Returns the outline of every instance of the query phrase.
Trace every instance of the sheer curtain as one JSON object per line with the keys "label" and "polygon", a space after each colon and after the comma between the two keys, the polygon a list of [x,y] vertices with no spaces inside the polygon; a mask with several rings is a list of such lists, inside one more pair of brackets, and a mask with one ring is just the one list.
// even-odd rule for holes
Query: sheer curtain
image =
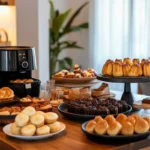
{"label": "sheer curtain", "polygon": [[[107,59],[114,59],[118,58],[123,59],[124,57],[137,58],[148,58],[150,55],[148,51],[150,47],[150,28],[149,30],[150,24],[150,0],[91,0],[90,2],[91,8],[90,13],[91,11],[90,22],[90,38],[91,66],[95,68],[97,72],[101,72],[102,67]],[[123,90],[123,84],[110,84],[111,89],[118,90]],[[133,85],[132,91],[137,92],[137,86]]]}

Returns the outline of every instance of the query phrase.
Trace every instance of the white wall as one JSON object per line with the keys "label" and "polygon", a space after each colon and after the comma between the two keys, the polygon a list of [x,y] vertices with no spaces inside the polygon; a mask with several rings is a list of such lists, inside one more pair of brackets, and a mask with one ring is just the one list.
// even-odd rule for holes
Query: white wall
{"label": "white wall", "polygon": [[38,70],[34,71],[33,72],[33,77],[38,78],[43,82],[44,82],[49,79],[49,62],[48,57],[49,53],[48,48],[48,30],[49,22],[48,24],[49,14],[49,7],[48,0],[16,0],[17,20],[17,45],[34,46],[36,49],[37,60]]}

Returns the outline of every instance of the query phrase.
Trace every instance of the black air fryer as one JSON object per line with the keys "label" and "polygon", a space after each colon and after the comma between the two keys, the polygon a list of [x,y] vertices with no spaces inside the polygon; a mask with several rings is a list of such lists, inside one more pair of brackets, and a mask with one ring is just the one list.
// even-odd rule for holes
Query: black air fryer
{"label": "black air fryer", "polygon": [[[39,96],[40,86],[40,82],[38,79],[34,79],[32,77],[32,70],[33,70],[37,69],[36,65],[36,61],[35,48],[26,46],[7,46],[3,47],[0,47],[0,87],[7,86],[14,90],[16,96],[23,97],[29,95],[33,97],[35,96],[37,97]],[[17,79],[33,79],[33,83],[12,83],[9,81],[13,80],[16,80]]]}

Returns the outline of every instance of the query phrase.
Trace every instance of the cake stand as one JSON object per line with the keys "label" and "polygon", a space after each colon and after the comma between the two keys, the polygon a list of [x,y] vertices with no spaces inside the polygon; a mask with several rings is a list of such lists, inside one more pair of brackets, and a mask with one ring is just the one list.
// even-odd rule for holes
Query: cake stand
{"label": "cake stand", "polygon": [[141,83],[150,82],[150,77],[143,77],[145,76],[137,77],[116,77],[105,75],[99,74],[101,75],[97,75],[97,79],[108,82],[124,83],[124,91],[122,95],[121,100],[125,100],[128,104],[132,106],[132,105],[134,101],[133,96],[131,90],[131,83]]}

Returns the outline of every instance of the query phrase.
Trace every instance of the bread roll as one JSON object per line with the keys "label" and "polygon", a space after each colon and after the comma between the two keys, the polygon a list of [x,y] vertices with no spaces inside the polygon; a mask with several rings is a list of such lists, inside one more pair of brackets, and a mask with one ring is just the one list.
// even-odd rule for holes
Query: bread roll
{"label": "bread roll", "polygon": [[104,120],[106,120],[108,124],[109,125],[115,121],[116,121],[113,115],[109,115],[105,117]]}
{"label": "bread roll", "polygon": [[36,111],[35,108],[34,108],[30,106],[26,107],[22,112],[22,113],[26,114],[30,117],[34,115]]}
{"label": "bread roll", "polygon": [[43,117],[45,113],[42,111],[36,111],[35,115],[38,114],[43,115]]}
{"label": "bread roll", "polygon": [[16,122],[15,122],[11,124],[10,129],[11,133],[15,135],[19,135],[20,134],[21,128],[17,126]]}
{"label": "bread roll", "polygon": [[29,120],[29,116],[23,113],[19,113],[16,117],[15,120],[16,124],[18,127],[22,127],[28,124]]}
{"label": "bread roll", "polygon": [[149,127],[150,127],[147,121],[142,118],[138,118],[140,119],[136,120],[135,127],[135,132],[139,134],[141,133],[145,133],[145,132],[149,131]]}
{"label": "bread roll", "polygon": [[103,118],[100,116],[96,116],[94,119],[95,122],[97,123],[103,121]]}
{"label": "bread roll", "polygon": [[116,119],[116,121],[118,121],[122,126],[123,122],[127,119],[127,116],[121,113],[120,115],[119,113]]}
{"label": "bread roll", "polygon": [[107,134],[111,136],[115,136],[119,134],[121,130],[122,126],[119,122],[115,121],[113,122],[112,122],[109,126],[107,130]]}
{"label": "bread roll", "polygon": [[113,62],[113,76],[123,76],[123,74],[122,65],[119,63],[115,62],[114,64]]}
{"label": "bread roll", "polygon": [[143,119],[147,121],[150,126],[150,118],[148,117],[143,117]]}
{"label": "bread roll", "polygon": [[95,129],[96,123],[94,120],[92,120],[88,122],[86,126],[86,131],[90,133],[93,133]]}
{"label": "bread roll", "polygon": [[60,122],[57,121],[51,124],[48,124],[48,125],[50,128],[50,132],[52,133],[56,132],[60,130]]}
{"label": "bread roll", "polygon": [[50,128],[46,125],[43,126],[38,128],[37,129],[36,131],[37,135],[45,135],[50,133]]}
{"label": "bread roll", "polygon": [[37,115],[33,115],[30,119],[30,122],[36,126],[36,127],[40,127],[44,125],[44,116],[39,114],[35,114]]}
{"label": "bread roll", "polygon": [[121,134],[127,136],[133,135],[134,131],[134,126],[132,125],[133,124],[128,121],[124,121],[122,125]]}
{"label": "bread roll", "polygon": [[106,120],[101,120],[103,121],[98,122],[95,127],[95,132],[100,135],[102,135],[106,134],[108,127],[109,127],[108,124]]}
{"label": "bread roll", "polygon": [[134,114],[130,116],[132,117],[136,120],[135,121],[139,119],[141,117],[136,114]]}
{"label": "bread roll", "polygon": [[36,130],[36,129],[35,125],[31,124],[29,124],[21,128],[21,134],[24,136],[33,136],[35,134]]}
{"label": "bread roll", "polygon": [[49,124],[54,122],[57,121],[58,117],[58,115],[57,114],[52,112],[49,112],[47,113],[44,114],[45,120],[45,122]]}
{"label": "bread roll", "polygon": [[128,116],[126,120],[124,120],[129,122],[134,126],[136,121],[134,117],[132,116]]}

